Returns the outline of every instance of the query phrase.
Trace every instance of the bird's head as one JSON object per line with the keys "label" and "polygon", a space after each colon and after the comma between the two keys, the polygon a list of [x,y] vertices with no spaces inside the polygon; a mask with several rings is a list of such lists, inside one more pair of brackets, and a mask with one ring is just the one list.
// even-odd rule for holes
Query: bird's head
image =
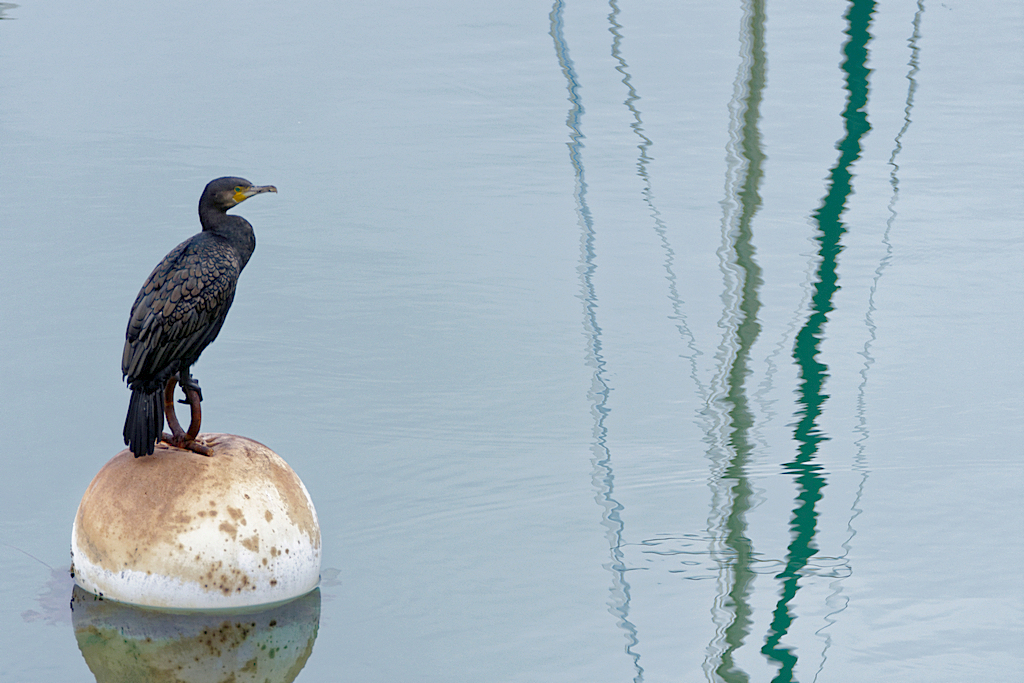
{"label": "bird's head", "polygon": [[200,200],[200,205],[211,205],[223,211],[228,209],[255,195],[268,192],[277,192],[277,188],[271,185],[261,186],[256,186],[246,179],[235,177],[221,177],[210,182],[206,187]]}

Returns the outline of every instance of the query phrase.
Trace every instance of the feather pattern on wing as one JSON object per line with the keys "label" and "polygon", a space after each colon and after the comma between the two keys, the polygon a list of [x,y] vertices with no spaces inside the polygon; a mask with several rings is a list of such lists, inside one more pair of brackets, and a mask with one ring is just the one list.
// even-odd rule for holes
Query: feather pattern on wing
{"label": "feather pattern on wing", "polygon": [[219,332],[232,302],[241,265],[237,252],[222,236],[203,231],[174,248],[152,272],[135,300],[128,325],[122,360],[122,371],[130,383],[139,381],[149,385],[158,379],[161,383],[181,365],[190,366]]}

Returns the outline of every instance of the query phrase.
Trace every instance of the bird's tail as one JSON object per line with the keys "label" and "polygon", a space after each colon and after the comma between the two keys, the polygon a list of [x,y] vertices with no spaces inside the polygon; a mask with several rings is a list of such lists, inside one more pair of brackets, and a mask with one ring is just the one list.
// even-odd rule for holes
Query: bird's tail
{"label": "bird's tail", "polygon": [[163,428],[164,418],[164,412],[162,392],[159,388],[152,392],[146,392],[143,386],[133,387],[123,432],[124,442],[130,449],[136,458],[154,453],[155,443],[160,437]]}

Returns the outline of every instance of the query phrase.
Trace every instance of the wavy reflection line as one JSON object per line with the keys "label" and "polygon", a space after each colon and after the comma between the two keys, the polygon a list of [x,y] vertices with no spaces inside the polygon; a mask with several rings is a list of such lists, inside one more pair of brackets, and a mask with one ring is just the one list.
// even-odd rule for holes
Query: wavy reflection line
{"label": "wavy reflection line", "polygon": [[634,117],[630,127],[640,140],[638,144],[637,173],[644,183],[642,194],[665,257],[663,266],[668,287],[668,297],[673,310],[671,316],[681,337],[686,343],[690,354],[683,356],[690,361],[691,375],[705,404],[709,394],[698,376],[697,357],[702,354],[697,347],[684,310],[684,303],[678,289],[678,280],[675,270],[675,252],[669,240],[667,227],[655,203],[651,179],[648,167],[653,160],[649,153],[653,143],[644,130],[641,113],[635,103],[641,99],[632,82],[632,77],[622,52],[623,26],[616,20],[621,11],[616,0],[608,0],[612,11],[608,16],[613,41],[611,53],[618,65],[614,68],[624,77],[620,80],[627,87],[627,98],[623,103]]}
{"label": "wavy reflection line", "polygon": [[584,327],[588,341],[587,364],[593,371],[588,397],[594,421],[592,451],[592,482],[597,491],[596,500],[603,507],[602,521],[610,549],[610,562],[606,566],[612,574],[612,582],[610,607],[626,637],[625,651],[632,661],[638,683],[643,680],[643,669],[639,662],[640,656],[634,649],[638,644],[637,628],[629,619],[630,586],[625,577],[626,568],[623,550],[624,525],[620,514],[624,507],[614,498],[614,476],[605,421],[610,412],[608,401],[611,389],[605,376],[606,365],[602,352],[601,329],[597,320],[597,297],[593,279],[597,269],[594,224],[586,196],[587,188],[582,160],[583,134],[580,126],[584,110],[579,93],[580,86],[564,35],[564,1],[556,0],[549,16],[557,58],[566,82],[571,104],[566,123],[570,130],[569,152],[575,175],[575,200],[581,234],[581,253],[578,271],[584,308]]}
{"label": "wavy reflection line", "polygon": [[908,63],[909,69],[907,75],[908,87],[902,127],[894,139],[894,147],[889,160],[892,193],[888,207],[890,213],[882,239],[885,252],[879,263],[869,292],[868,307],[865,317],[865,323],[869,336],[861,353],[865,360],[864,366],[861,372],[862,379],[858,395],[857,411],[859,424],[857,431],[863,435],[858,442],[858,455],[862,456],[864,451],[863,444],[868,437],[865,401],[865,390],[868,377],[868,371],[875,361],[870,350],[877,338],[877,328],[874,321],[875,305],[875,297],[880,279],[892,260],[893,250],[890,237],[893,225],[897,217],[895,207],[899,197],[899,167],[896,161],[902,149],[902,139],[911,124],[911,113],[917,86],[916,75],[919,70],[919,54],[920,24],[924,9],[924,0],[918,0],[917,9],[912,22],[912,33],[907,42],[911,53]]}
{"label": "wavy reflection line", "polygon": [[818,513],[816,508],[827,482],[816,459],[819,445],[828,438],[817,425],[828,396],[823,391],[829,368],[817,358],[828,313],[833,310],[832,297],[838,289],[837,261],[842,248],[841,237],[847,230],[841,219],[852,190],[852,165],[861,155],[861,140],[871,128],[867,118],[868,84],[867,45],[871,37],[869,27],[875,8],[875,0],[852,0],[846,15],[848,40],[843,49],[845,58],[840,67],[846,74],[847,103],[842,115],[846,135],[839,143],[840,158],[829,174],[829,188],[821,207],[812,214],[818,226],[817,242],[819,263],[813,288],[811,314],[797,335],[793,356],[799,368],[801,379],[798,394],[799,409],[794,434],[798,447],[796,457],[783,468],[794,476],[798,490],[797,501],[790,524],[791,540],[787,550],[786,567],[776,578],[782,581],[781,592],[762,651],[767,658],[780,666],[774,682],[792,682],[797,659],[795,652],[781,643],[793,622],[790,606],[799,588],[799,579],[810,558],[816,554],[815,539]]}
{"label": "wavy reflection line", "polygon": [[723,202],[723,245],[718,252],[725,282],[723,321],[729,321],[718,357],[723,362],[718,373],[724,383],[714,398],[722,407],[718,412],[723,437],[711,453],[715,471],[712,482],[714,508],[709,522],[712,537],[716,539],[719,568],[718,592],[712,614],[717,634],[708,648],[703,670],[708,679],[737,683],[749,681],[749,675],[736,665],[735,655],[751,631],[752,615],[750,600],[754,578],[754,548],[747,534],[746,516],[753,504],[754,490],[747,469],[754,449],[751,434],[755,421],[746,390],[751,351],[761,332],[759,292],[763,279],[753,242],[752,222],[762,203],[759,192],[765,159],[759,127],[761,103],[766,82],[765,17],[764,0],[745,2],[740,34],[741,58],[730,107],[730,140],[727,150],[726,196]]}
{"label": "wavy reflection line", "polygon": [[[860,373],[861,377],[856,404],[857,425],[854,430],[861,436],[855,441],[856,450],[853,468],[861,477],[851,508],[851,514],[847,528],[848,536],[842,544],[843,554],[838,560],[848,566],[853,540],[857,533],[853,523],[862,512],[860,505],[870,471],[867,463],[866,446],[870,434],[866,414],[866,388],[870,368],[875,363],[870,349],[877,338],[877,329],[873,316],[876,309],[875,297],[881,277],[892,260],[893,252],[890,236],[897,215],[895,208],[899,193],[898,165],[895,161],[902,149],[902,138],[910,126],[913,101],[917,86],[915,77],[919,69],[919,53],[920,25],[924,7],[923,0],[919,0],[912,24],[912,33],[907,42],[911,53],[908,63],[909,69],[907,75],[908,87],[902,128],[895,137],[893,150],[889,159],[892,194],[888,207],[890,213],[882,239],[885,252],[878,265],[869,293],[865,324],[869,335],[860,354],[866,359]],[[850,600],[843,596],[842,583],[853,571],[849,571],[830,585],[832,592],[826,602],[837,607],[825,616],[826,624],[816,633],[825,637],[826,644],[818,674],[823,669],[831,642],[827,629],[837,621],[837,615],[846,609]]]}

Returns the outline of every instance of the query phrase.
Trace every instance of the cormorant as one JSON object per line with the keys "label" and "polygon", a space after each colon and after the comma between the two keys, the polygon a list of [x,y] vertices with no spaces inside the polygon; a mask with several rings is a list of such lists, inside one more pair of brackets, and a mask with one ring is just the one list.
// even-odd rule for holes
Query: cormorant
{"label": "cormorant", "polygon": [[[202,352],[217,337],[232,303],[238,278],[256,247],[253,227],[244,218],[226,213],[228,209],[257,194],[277,191],[274,186],[257,186],[239,177],[223,177],[211,181],[204,190],[199,201],[199,214],[202,231],[174,248],[154,269],[142,287],[132,307],[122,358],[122,372],[132,392],[123,432],[124,440],[136,458],[153,453],[156,441],[161,438],[173,445],[209,455],[209,451],[194,440],[199,431],[201,390],[189,371]],[[174,414],[173,394],[176,381],[180,385],[192,410],[192,421],[187,434],[182,430]],[[162,434],[165,411],[172,435]]]}

